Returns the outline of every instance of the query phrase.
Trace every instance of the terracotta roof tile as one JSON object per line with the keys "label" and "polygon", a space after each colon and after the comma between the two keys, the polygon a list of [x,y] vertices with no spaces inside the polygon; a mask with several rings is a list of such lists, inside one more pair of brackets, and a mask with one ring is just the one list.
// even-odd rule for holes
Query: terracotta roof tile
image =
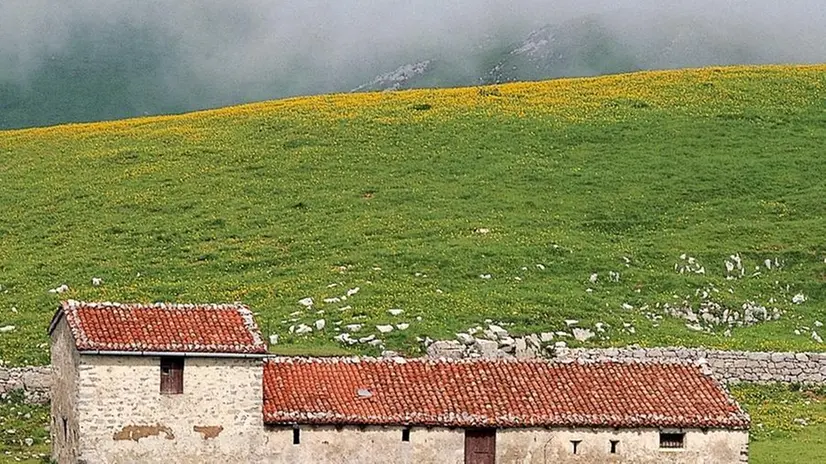
{"label": "terracotta roof tile", "polygon": [[310,359],[306,358],[271,358],[264,364],[264,421],[268,424],[302,424],[403,425],[472,427],[549,427],[554,426],[748,428],[749,418],[718,383],[695,366],[682,364],[620,363],[560,363],[538,360],[385,360],[349,358]]}
{"label": "terracotta roof tile", "polygon": [[121,351],[237,353],[263,354],[268,351],[250,310],[242,304],[205,305],[169,304],[160,303],[151,305],[108,303],[89,303],[69,300],[62,302],[54,318],[51,331],[58,320],[64,315],[79,351]]}

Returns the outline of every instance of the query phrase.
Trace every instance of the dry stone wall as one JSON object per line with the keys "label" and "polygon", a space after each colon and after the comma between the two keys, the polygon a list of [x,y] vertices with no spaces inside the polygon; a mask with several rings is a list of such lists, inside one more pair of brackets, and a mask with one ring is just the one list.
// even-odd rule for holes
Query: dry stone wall
{"label": "dry stone wall", "polygon": [[726,383],[752,382],[757,383],[771,383],[776,382],[789,383],[826,384],[826,353],[762,352],[730,351],[675,347],[651,348],[646,349],[637,347],[597,349],[568,348],[564,342],[559,342],[542,345],[531,336],[524,339],[517,338],[506,346],[516,348],[504,350],[493,342],[477,339],[469,344],[456,340],[434,342],[428,348],[428,356],[457,359],[471,357],[508,358],[528,358],[543,357],[564,362],[628,361],[669,362],[686,362],[703,366],[716,378]]}
{"label": "dry stone wall", "polygon": [[52,371],[50,366],[31,366],[33,367],[5,368],[0,367],[0,395],[4,395],[12,391],[18,390],[22,390],[26,401],[31,403],[44,404],[49,402],[52,375]]}

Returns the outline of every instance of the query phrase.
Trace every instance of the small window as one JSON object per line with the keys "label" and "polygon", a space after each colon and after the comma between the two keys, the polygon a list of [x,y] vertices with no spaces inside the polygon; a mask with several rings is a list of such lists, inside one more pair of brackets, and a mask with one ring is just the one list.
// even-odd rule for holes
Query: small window
{"label": "small window", "polygon": [[299,445],[300,443],[300,428],[297,427],[293,429],[293,444],[295,445]]}
{"label": "small window", "polygon": [[685,433],[660,433],[660,448],[667,449],[680,449],[684,448],[685,437]]}
{"label": "small window", "polygon": [[409,442],[410,440],[410,428],[404,428],[402,431],[402,441],[405,442]]}
{"label": "small window", "polygon": [[611,440],[610,443],[610,453],[612,454],[616,454],[617,452],[619,441],[617,440]]}
{"label": "small window", "polygon": [[68,441],[69,437],[68,436],[68,422],[66,418],[62,418],[63,432],[63,439],[64,441]]}
{"label": "small window", "polygon": [[574,454],[578,454],[578,449],[579,445],[581,442],[581,440],[571,440],[572,449],[572,453]]}
{"label": "small window", "polygon": [[183,394],[183,381],[184,361],[184,357],[162,357],[160,360],[161,377],[160,382],[160,394]]}

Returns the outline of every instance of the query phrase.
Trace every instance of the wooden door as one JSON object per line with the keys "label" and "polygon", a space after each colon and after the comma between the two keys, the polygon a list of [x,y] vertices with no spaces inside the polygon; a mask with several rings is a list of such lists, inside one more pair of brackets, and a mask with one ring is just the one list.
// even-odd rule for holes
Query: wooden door
{"label": "wooden door", "polygon": [[495,464],[495,449],[496,429],[474,429],[465,431],[465,464]]}

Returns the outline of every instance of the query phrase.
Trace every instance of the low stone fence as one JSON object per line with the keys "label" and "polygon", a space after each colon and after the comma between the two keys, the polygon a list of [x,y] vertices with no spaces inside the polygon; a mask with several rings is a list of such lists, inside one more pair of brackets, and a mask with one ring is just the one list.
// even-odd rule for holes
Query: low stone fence
{"label": "low stone fence", "polygon": [[707,367],[713,376],[725,383],[772,383],[776,382],[789,383],[821,384],[826,383],[826,353],[761,352],[728,351],[684,348],[620,348],[618,349],[560,349],[554,351],[552,358],[560,360],[593,361],[609,360],[624,361],[635,360],[659,362],[672,362],[679,361],[690,362]]}
{"label": "low stone fence", "polygon": [[4,368],[0,367],[0,396],[15,390],[22,390],[26,401],[30,403],[44,404],[49,402],[50,392],[52,377],[52,371],[50,366],[30,366],[32,367],[9,368]]}
{"label": "low stone fence", "polygon": [[574,349],[566,347],[564,343],[549,344],[542,348],[540,343],[516,339],[516,349],[508,352],[496,348],[496,343],[477,339],[472,345],[456,341],[438,341],[428,346],[428,356],[441,357],[456,359],[474,357],[509,358],[530,358],[541,357],[566,362],[620,361],[687,362],[703,366],[716,378],[725,383],[751,382],[756,383],[787,383],[826,384],[826,353],[760,352],[728,351],[674,347],[652,348],[645,349],[636,347],[597,349]]}

